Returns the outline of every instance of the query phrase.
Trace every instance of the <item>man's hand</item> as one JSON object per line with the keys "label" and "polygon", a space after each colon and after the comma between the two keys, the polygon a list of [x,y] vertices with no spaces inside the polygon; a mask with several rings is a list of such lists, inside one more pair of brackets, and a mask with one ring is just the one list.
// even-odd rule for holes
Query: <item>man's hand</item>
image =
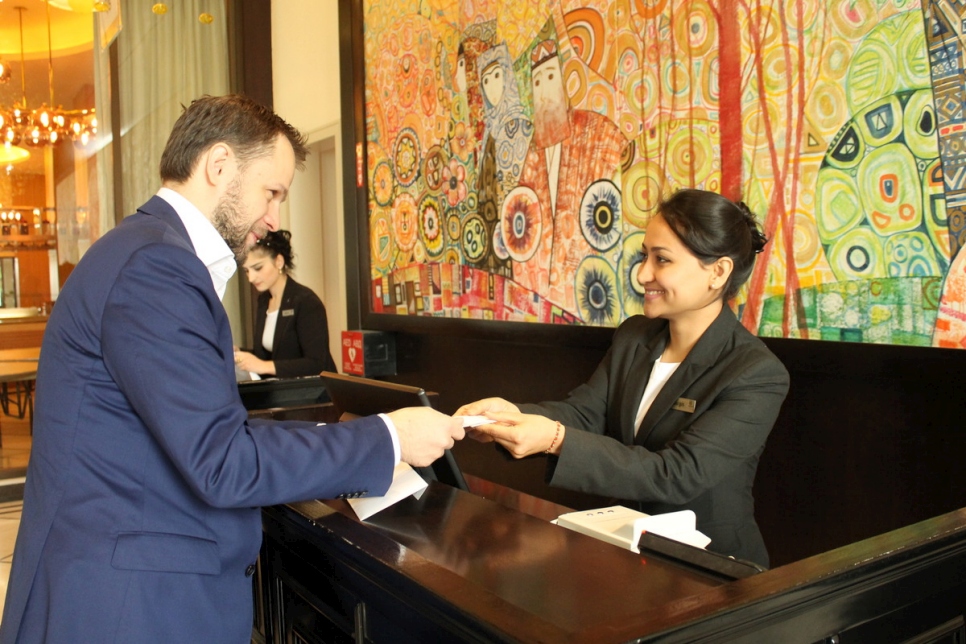
{"label": "man's hand", "polygon": [[427,466],[443,455],[444,450],[451,448],[457,440],[463,439],[465,433],[460,420],[427,407],[413,407],[398,410],[388,414],[396,428],[400,446],[401,460],[413,466]]}

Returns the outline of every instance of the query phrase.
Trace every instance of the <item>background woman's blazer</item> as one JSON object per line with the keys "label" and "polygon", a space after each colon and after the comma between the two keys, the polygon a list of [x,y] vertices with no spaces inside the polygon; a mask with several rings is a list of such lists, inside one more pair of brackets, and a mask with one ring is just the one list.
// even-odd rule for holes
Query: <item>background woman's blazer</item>
{"label": "background woman's blazer", "polygon": [[252,573],[262,539],[260,506],[306,499],[386,492],[394,463],[392,440],[381,419],[371,418],[319,427],[313,423],[249,421],[236,385],[231,332],[227,315],[178,215],[162,198],[155,197],[92,246],[68,278],[46,327],[38,370],[33,445],[26,478],[22,519],[15,549],[0,633],[2,643],[153,642],[248,642],[252,623]]}
{"label": "background woman's blazer", "polygon": [[288,277],[282,296],[273,339],[273,351],[269,352],[262,346],[262,341],[270,295],[268,291],[259,294],[255,316],[254,333],[254,355],[260,359],[274,361],[277,377],[284,378],[318,375],[323,370],[335,372],[337,368],[330,353],[326,311],[321,299],[310,289]]}
{"label": "background woman's blazer", "polygon": [[727,305],[666,383],[648,411],[635,438],[634,420],[654,362],[662,353],[669,339],[668,321],[637,316],[628,319],[616,330],[612,345],[589,381],[575,389],[564,401],[519,406],[523,412],[541,414],[560,421],[568,428],[559,458],[551,460],[548,472],[550,485],[622,499],[650,514],[691,508],[697,514],[697,527],[712,539],[709,550],[767,565],[767,552],[754,517],[752,487],[759,457],[789,388],[788,371],[763,343],[740,325]]}

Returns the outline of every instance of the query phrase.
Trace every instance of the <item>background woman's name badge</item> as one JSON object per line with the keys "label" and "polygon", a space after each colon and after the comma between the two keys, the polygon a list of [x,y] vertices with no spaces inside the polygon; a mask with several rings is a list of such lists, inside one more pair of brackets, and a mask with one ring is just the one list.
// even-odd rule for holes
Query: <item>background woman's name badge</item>
{"label": "background woman's name badge", "polygon": [[689,413],[694,413],[696,406],[696,401],[691,399],[684,398],[680,398],[674,403],[673,408],[674,410],[683,411]]}
{"label": "background woman's name badge", "polygon": [[294,316],[294,309],[286,309],[281,312],[282,317],[289,317]]}

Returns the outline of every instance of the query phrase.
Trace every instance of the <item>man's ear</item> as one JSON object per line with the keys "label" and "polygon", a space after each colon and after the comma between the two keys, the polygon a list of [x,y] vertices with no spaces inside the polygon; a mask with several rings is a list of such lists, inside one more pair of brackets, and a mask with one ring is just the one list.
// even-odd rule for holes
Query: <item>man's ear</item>
{"label": "man's ear", "polygon": [[233,178],[236,161],[232,149],[226,143],[220,142],[210,147],[203,155],[202,161],[205,178],[208,183],[214,186],[221,186],[227,184]]}

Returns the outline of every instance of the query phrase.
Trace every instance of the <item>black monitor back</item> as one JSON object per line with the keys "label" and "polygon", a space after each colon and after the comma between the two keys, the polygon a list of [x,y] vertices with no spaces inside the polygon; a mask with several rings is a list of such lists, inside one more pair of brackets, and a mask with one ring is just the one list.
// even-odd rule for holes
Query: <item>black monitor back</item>
{"label": "black monitor back", "polygon": [[[320,377],[334,405],[341,413],[343,418],[357,417],[389,412],[406,407],[422,406],[433,407],[431,398],[436,398],[421,388],[354,376],[323,371]],[[451,451],[446,449],[443,456],[428,467],[414,468],[426,481],[435,480],[450,485],[459,489],[468,490],[465,479]]]}

